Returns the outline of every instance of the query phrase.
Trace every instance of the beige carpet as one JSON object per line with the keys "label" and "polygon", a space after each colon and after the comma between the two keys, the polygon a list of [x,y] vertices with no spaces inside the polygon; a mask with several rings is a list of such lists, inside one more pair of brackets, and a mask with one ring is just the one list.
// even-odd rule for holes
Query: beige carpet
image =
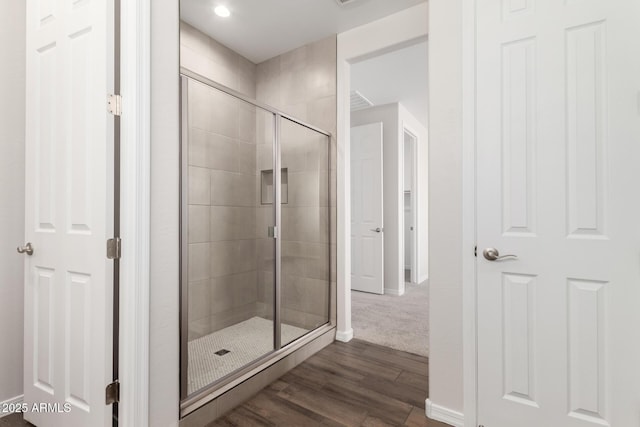
{"label": "beige carpet", "polygon": [[428,286],[426,282],[418,285],[406,283],[406,293],[402,296],[380,295],[352,291],[352,326],[355,338],[403,351],[428,357]]}

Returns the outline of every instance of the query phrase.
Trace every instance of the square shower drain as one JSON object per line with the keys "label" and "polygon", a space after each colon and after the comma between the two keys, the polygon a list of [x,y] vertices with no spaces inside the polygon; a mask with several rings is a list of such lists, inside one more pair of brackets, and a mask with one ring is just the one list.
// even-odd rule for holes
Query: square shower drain
{"label": "square shower drain", "polygon": [[230,353],[230,351],[225,349],[222,349],[214,353],[217,355],[220,356],[227,355],[225,354]]}

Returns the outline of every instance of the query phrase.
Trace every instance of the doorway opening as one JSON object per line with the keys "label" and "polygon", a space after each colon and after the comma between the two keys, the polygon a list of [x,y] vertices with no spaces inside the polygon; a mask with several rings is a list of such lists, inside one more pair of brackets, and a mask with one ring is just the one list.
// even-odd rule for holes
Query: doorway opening
{"label": "doorway opening", "polygon": [[426,253],[427,241],[426,191],[427,145],[427,83],[428,47],[426,39],[417,39],[368,56],[351,64],[349,77],[351,106],[350,116],[351,272],[351,309],[354,337],[396,349],[424,356],[428,356],[427,263]]}
{"label": "doorway opening", "polygon": [[416,179],[417,163],[417,158],[416,154],[418,139],[412,132],[405,127],[404,130],[404,157],[403,162],[404,176],[404,214],[403,219],[404,239],[405,283],[417,283],[417,240],[416,236],[417,210],[417,183]]}

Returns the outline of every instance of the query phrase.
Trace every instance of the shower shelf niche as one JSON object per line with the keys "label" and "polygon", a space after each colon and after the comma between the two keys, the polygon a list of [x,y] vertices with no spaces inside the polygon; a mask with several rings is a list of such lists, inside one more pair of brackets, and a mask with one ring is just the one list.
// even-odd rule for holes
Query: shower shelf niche
{"label": "shower shelf niche", "polygon": [[[273,204],[273,196],[274,192],[273,189],[274,181],[273,170],[261,170],[261,205],[269,205]],[[288,168],[283,168],[281,174],[281,204],[288,204]]]}

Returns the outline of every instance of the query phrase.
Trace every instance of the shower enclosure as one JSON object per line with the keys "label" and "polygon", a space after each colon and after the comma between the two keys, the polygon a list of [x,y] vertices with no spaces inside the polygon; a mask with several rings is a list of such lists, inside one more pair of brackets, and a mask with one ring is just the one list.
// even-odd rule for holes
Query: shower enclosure
{"label": "shower enclosure", "polygon": [[181,78],[181,353],[181,396],[183,409],[229,388],[285,351],[329,322],[330,306],[330,137],[328,133],[305,124],[183,68]]}

